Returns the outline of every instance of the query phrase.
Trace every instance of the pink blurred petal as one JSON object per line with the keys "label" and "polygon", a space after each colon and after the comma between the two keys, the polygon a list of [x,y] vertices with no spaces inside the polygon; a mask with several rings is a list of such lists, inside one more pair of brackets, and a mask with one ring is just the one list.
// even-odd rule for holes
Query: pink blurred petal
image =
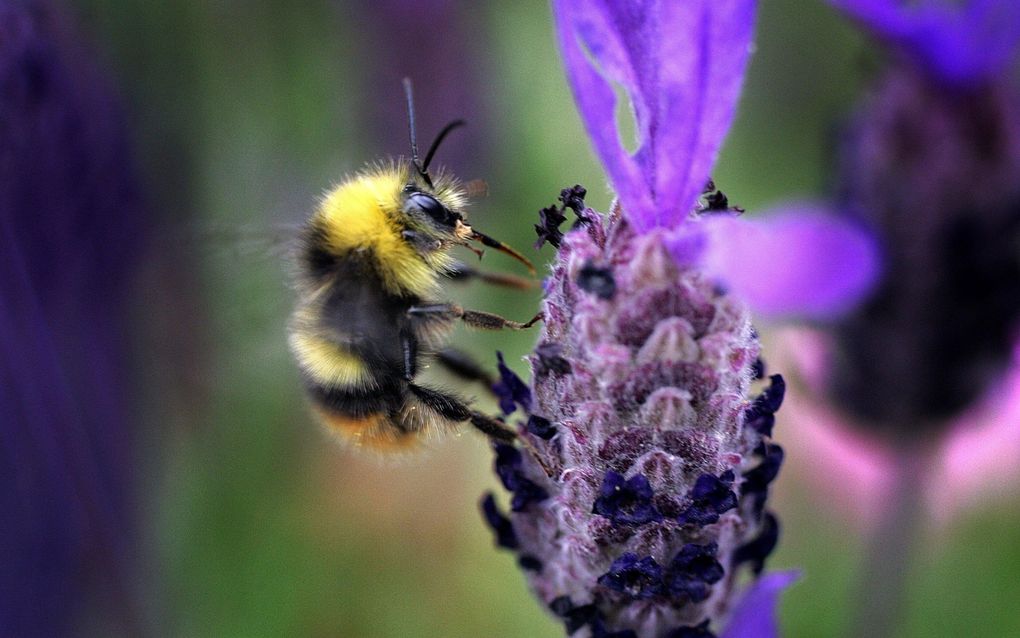
{"label": "pink blurred petal", "polygon": [[991,497],[1004,496],[1014,491],[1020,481],[1020,465],[1014,460],[1020,457],[1020,342],[1014,352],[1014,365],[999,385],[987,394],[985,400],[959,418],[950,429],[942,449],[941,462],[932,479],[929,495],[929,504],[934,518],[944,524],[955,514]]}
{"label": "pink blurred petal", "polygon": [[779,597],[801,575],[796,571],[766,573],[747,589],[731,615],[720,638],[777,638],[779,634],[776,617]]}
{"label": "pink blurred petal", "polygon": [[871,235],[855,224],[831,214],[821,205],[801,204],[784,207],[784,212],[757,219],[724,215],[703,216],[700,220],[708,237],[707,247],[701,261],[707,271],[717,277],[733,292],[746,300],[757,313],[772,316],[794,316],[817,319],[830,319],[852,308],[871,288],[879,273],[879,252]]}
{"label": "pink blurred petal", "polygon": [[789,383],[778,426],[783,429],[790,472],[802,475],[805,484],[814,487],[820,500],[834,512],[844,513],[847,522],[866,528],[876,521],[881,512],[881,504],[890,492],[895,466],[891,451],[882,444],[855,429],[852,421],[829,404],[819,399],[828,373],[831,348],[821,332],[803,328],[788,328],[778,331],[770,367],[783,372]]}
{"label": "pink blurred petal", "polygon": [[[865,528],[877,520],[883,500],[890,492],[897,468],[893,449],[879,437],[867,434],[848,417],[823,399],[831,354],[829,343],[819,331],[802,328],[783,328],[777,335],[771,366],[787,374],[790,381],[781,415],[791,471],[804,474],[805,482],[816,489],[824,502],[847,514],[847,521]],[[1018,342],[1012,369],[984,399],[949,426],[945,439],[937,451],[935,463],[925,491],[929,514],[934,522],[945,524],[968,509],[994,498],[1009,496],[1020,484],[1020,465],[1014,461],[1020,454],[1020,346]]]}

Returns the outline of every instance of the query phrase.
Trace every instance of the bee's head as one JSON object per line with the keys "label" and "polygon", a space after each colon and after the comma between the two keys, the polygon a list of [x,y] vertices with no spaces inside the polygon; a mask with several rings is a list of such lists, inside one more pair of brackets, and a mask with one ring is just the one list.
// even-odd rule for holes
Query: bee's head
{"label": "bee's head", "polygon": [[[509,246],[475,230],[465,223],[462,215],[444,204],[437,196],[421,187],[412,177],[403,190],[403,202],[402,211],[407,218],[415,237],[414,242],[421,250],[436,250],[451,244],[467,246],[481,257],[482,251],[469,246],[469,241],[476,241],[505,253],[524,263],[534,275],[535,270],[530,261]],[[416,137],[412,87],[409,79],[405,78],[403,82],[408,110],[408,124],[411,153],[411,165],[417,175],[429,189],[437,188],[428,169],[431,161],[443,140],[453,130],[464,125],[464,120],[455,120],[444,127],[430,146],[423,161],[419,161]]]}
{"label": "bee's head", "polygon": [[474,229],[466,223],[462,215],[444,204],[439,198],[412,182],[405,186],[403,193],[403,212],[407,218],[412,231],[419,236],[416,242],[420,247],[423,238],[433,242],[436,249],[449,245],[461,245],[469,248],[481,256],[481,251],[468,244],[475,241],[509,255],[526,265],[533,274],[535,268],[525,257],[505,244]]}
{"label": "bee's head", "polygon": [[422,189],[416,184],[410,183],[403,189],[403,211],[414,231],[444,242],[462,243],[470,239],[471,229],[464,222],[463,216],[443,203],[437,196]]}

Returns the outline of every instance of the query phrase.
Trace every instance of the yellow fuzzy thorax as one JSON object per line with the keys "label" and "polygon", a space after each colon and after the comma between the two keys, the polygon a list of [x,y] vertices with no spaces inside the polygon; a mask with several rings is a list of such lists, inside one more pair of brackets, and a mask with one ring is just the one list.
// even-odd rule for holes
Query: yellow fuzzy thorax
{"label": "yellow fuzzy thorax", "polygon": [[[317,220],[324,232],[327,244],[336,255],[346,255],[353,251],[371,253],[374,257],[376,268],[385,289],[396,294],[412,294],[425,298],[434,296],[439,292],[439,276],[451,267],[454,261],[447,246],[426,255],[419,253],[400,234],[406,228],[407,218],[403,210],[402,190],[409,180],[410,170],[406,164],[397,162],[379,166],[351,178],[326,194],[316,214]],[[438,176],[435,180],[435,196],[451,209],[459,209],[465,200],[462,191],[455,181]]]}

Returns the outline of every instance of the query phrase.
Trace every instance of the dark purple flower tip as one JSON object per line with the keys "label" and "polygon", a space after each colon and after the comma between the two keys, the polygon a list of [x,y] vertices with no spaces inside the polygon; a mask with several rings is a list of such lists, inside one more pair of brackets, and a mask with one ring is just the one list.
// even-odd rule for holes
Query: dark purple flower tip
{"label": "dark purple flower tip", "polygon": [[563,620],[568,635],[572,634],[582,627],[590,623],[598,617],[598,610],[594,604],[588,604],[579,606],[575,606],[568,596],[560,596],[552,601],[549,605],[551,611]]}
{"label": "dark purple flower tip", "polygon": [[785,381],[781,375],[776,374],[770,377],[770,386],[762,392],[745,412],[745,425],[753,429],[764,436],[771,437],[775,421],[775,414],[781,406],[785,395],[786,386]]}
{"label": "dark purple flower tip", "polygon": [[580,184],[561,190],[559,198],[560,206],[553,205],[539,210],[540,223],[534,226],[539,239],[535,242],[535,250],[540,249],[546,241],[558,249],[562,242],[563,234],[559,227],[566,219],[565,211],[568,209],[572,210],[577,218],[573,228],[584,222],[590,221],[584,211],[585,207],[584,198],[588,192]]}
{"label": "dark purple flower tip", "polygon": [[682,524],[691,524],[701,526],[718,522],[720,514],[737,507],[737,499],[731,488],[734,478],[733,471],[727,471],[718,477],[711,474],[702,474],[697,480],[691,491],[691,504],[679,515],[677,520]]}
{"label": "dark purple flower tip", "polygon": [[1020,4],[1014,0],[971,0],[963,2],[949,2],[929,0],[910,3],[899,0],[830,0],[833,4],[917,61],[929,72],[950,83],[964,85],[982,81],[1001,74],[1012,59],[1020,39]]}
{"label": "dark purple flower tip", "polygon": [[764,378],[766,374],[766,365],[763,359],[759,357],[755,361],[752,366],[752,378],[755,380],[760,380]]}
{"label": "dark purple flower tip", "polygon": [[600,490],[600,494],[593,504],[593,513],[609,518],[614,524],[641,525],[649,522],[662,520],[662,516],[657,509],[653,501],[654,493],[646,477],[638,473],[626,481],[620,473],[609,470],[606,474]]}
{"label": "dark purple flower tip", "polygon": [[524,477],[518,475],[517,482],[517,488],[514,492],[511,501],[511,510],[515,512],[520,512],[525,510],[532,503],[538,503],[548,499],[548,492],[542,487],[530,480]]}
{"label": "dark purple flower tip", "polygon": [[661,594],[663,590],[663,573],[662,568],[650,555],[639,559],[636,553],[626,552],[611,563],[609,571],[599,577],[597,582],[604,587],[637,599],[647,599]]}
{"label": "dark purple flower tip", "polygon": [[534,364],[534,374],[536,378],[540,378],[552,373],[559,375],[571,374],[572,367],[569,361],[562,356],[563,347],[562,344],[551,342],[544,342],[536,347],[534,352],[537,358]]}
{"label": "dark purple flower tip", "polygon": [[731,208],[728,197],[720,190],[714,190],[705,194],[704,199],[704,204],[703,213],[724,212],[743,212],[742,208]]}
{"label": "dark purple flower tip", "polygon": [[784,458],[784,451],[780,445],[762,442],[755,450],[755,455],[762,457],[761,463],[757,466],[744,473],[744,481],[741,487],[741,495],[757,494],[764,495],[770,483],[777,477]]}
{"label": "dark purple flower tip", "polygon": [[539,212],[540,223],[534,225],[538,239],[534,245],[535,249],[540,249],[547,242],[555,248],[559,248],[562,242],[563,234],[559,227],[567,219],[561,209],[555,206],[544,207]]}
{"label": "dark purple flower tip", "polygon": [[703,545],[688,542],[670,563],[665,580],[668,592],[672,597],[697,603],[707,599],[711,592],[709,587],[723,578],[724,570],[716,557],[718,550],[716,542]]}
{"label": "dark purple flower tip", "polygon": [[518,565],[523,569],[528,571],[539,572],[543,569],[543,563],[539,559],[532,555],[529,555],[521,555],[518,560]]}
{"label": "dark purple flower tip", "polygon": [[582,267],[577,276],[577,283],[578,287],[585,291],[602,299],[607,300],[612,299],[616,291],[616,283],[611,269],[607,267],[598,266],[589,261]]}
{"label": "dark purple flower tip", "polygon": [[526,427],[527,431],[536,436],[544,440],[548,440],[555,436],[557,432],[556,426],[552,424],[550,420],[537,415],[530,415]]}
{"label": "dark purple flower tip", "polygon": [[529,504],[544,501],[548,496],[549,492],[522,474],[522,456],[519,450],[513,446],[497,442],[494,446],[496,454],[495,464],[495,471],[505,488],[513,493],[511,501],[511,511],[518,512],[525,510]]}
{"label": "dark purple flower tip", "polygon": [[778,543],[779,533],[779,522],[771,512],[766,512],[763,518],[761,530],[757,537],[737,549],[733,556],[734,565],[739,565],[743,563],[749,563],[753,571],[758,576],[764,569],[766,559],[774,550]]}
{"label": "dark purple flower tip", "polygon": [[506,365],[502,353],[497,351],[498,367],[501,379],[493,385],[492,389],[499,399],[500,408],[507,416],[515,411],[516,405],[520,405],[526,412],[530,411],[532,398],[530,390],[525,382]]}
{"label": "dark purple flower tip", "polygon": [[576,185],[561,190],[559,201],[563,203],[564,208],[569,208],[579,217],[583,216],[586,206],[584,200],[587,194],[587,190],[582,185]]}
{"label": "dark purple flower tip", "polygon": [[518,540],[510,520],[500,512],[492,493],[488,493],[483,499],[481,504],[484,517],[486,521],[493,530],[496,536],[496,541],[498,546],[513,550],[519,547]]}
{"label": "dark purple flower tip", "polygon": [[672,630],[666,635],[666,638],[716,638],[715,634],[709,630],[709,620],[707,619],[695,626],[680,627]]}
{"label": "dark purple flower tip", "polygon": [[[733,117],[751,45],[755,4],[753,0],[688,0],[683,2],[650,0],[638,5],[597,0],[555,0],[553,4],[559,42],[569,81],[587,131],[630,220],[639,233],[658,227],[672,228],[683,221],[695,206]],[[626,90],[636,118],[638,146],[634,154],[627,151],[616,123],[617,103],[613,82]]]}
{"label": "dark purple flower tip", "polygon": [[494,448],[496,453],[495,464],[495,471],[497,475],[506,489],[512,492],[517,488],[522,462],[522,456],[519,450],[515,447],[511,445],[500,443],[495,443]]}
{"label": "dark purple flower tip", "polygon": [[638,638],[636,632],[629,629],[617,631],[612,631],[607,628],[604,621],[601,617],[597,617],[591,622],[592,638]]}

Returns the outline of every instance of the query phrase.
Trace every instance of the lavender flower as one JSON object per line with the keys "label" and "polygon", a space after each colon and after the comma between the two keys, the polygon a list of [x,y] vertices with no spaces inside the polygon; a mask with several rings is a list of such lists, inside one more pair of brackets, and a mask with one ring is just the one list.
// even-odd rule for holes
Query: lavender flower
{"label": "lavender flower", "polygon": [[[545,322],[539,345],[530,358],[534,383],[530,389],[502,366],[498,391],[506,414],[522,407],[529,421],[520,420],[523,449],[497,444],[496,472],[513,495],[509,517],[497,511],[490,495],[483,508],[502,546],[516,551],[537,598],[564,623],[567,633],[597,637],[712,636],[775,636],[772,607],[791,574],[772,574],[746,586],[740,567],[747,563],[753,581],[778,541],[778,521],[765,504],[782,460],[782,449],[770,440],[775,413],[782,401],[784,384],[777,374],[757,400],[747,398],[753,381],[764,376],[757,337],[741,295],[748,294],[769,311],[825,316],[846,308],[867,287],[876,270],[873,248],[851,225],[791,217],[778,224],[745,222],[709,180],[709,170],[732,118],[750,48],[755,4],[749,0],[619,3],[590,0],[560,0],[554,3],[559,41],[580,113],[619,198],[607,219],[583,205],[584,188],[564,189],[559,207],[543,209],[537,229],[539,240],[560,248],[545,288]],[[615,123],[615,96],[610,81],[621,83],[631,97],[640,143],[633,155],[624,150]],[[560,230],[570,209],[577,219],[570,231]],[[783,259],[767,251],[783,241]]]}
{"label": "lavender flower", "polygon": [[[1020,38],[1020,4],[1002,0],[972,2],[951,12],[929,7],[908,19],[875,12],[867,21],[878,33],[931,29],[955,45],[952,51],[930,52],[929,46],[905,37],[894,42],[905,55],[895,60],[857,111],[844,133],[840,160],[840,207],[862,216],[879,230],[887,247],[887,273],[872,298],[838,328],[841,358],[833,385],[834,396],[856,396],[846,407],[865,422],[887,430],[941,427],[979,397],[1002,373],[1011,359],[1013,340],[1020,325],[1020,197],[1020,97],[1001,73],[1008,53]],[[845,8],[872,8],[881,3],[842,1]],[[993,17],[1012,23],[1008,39],[1001,26]],[[949,58],[966,61],[964,68],[949,67]]]}
{"label": "lavender flower", "polygon": [[47,2],[0,2],[0,303],[0,413],[3,423],[0,468],[0,544],[5,561],[0,576],[0,634],[16,636],[58,636],[80,634],[84,601],[90,602],[90,623],[110,633],[137,634],[140,630],[130,582],[136,526],[130,491],[131,423],[127,385],[130,378],[125,339],[129,285],[144,228],[121,113],[104,76],[94,66],[61,12]]}
{"label": "lavender flower", "polygon": [[[1019,37],[1016,4],[1005,0],[963,3],[936,11],[930,3],[909,11],[896,3],[841,0],[835,3],[892,46],[891,60],[844,127],[839,150],[839,190],[833,202],[810,206],[865,219],[882,237],[886,255],[885,274],[869,299],[824,336],[817,331],[788,331],[785,339],[800,361],[802,384],[791,388],[807,449],[802,456],[829,459],[823,469],[829,498],[837,497],[857,511],[856,521],[873,520],[888,498],[873,498],[896,488],[903,452],[927,446],[937,449],[927,460],[930,475],[920,478],[931,513],[944,520],[987,488],[1017,477],[1002,472],[1020,443],[1020,432],[1015,425],[1020,409],[1020,288],[1020,263],[1015,248],[1020,236],[1020,98],[1005,69]],[[963,47],[976,55],[966,75],[950,71],[929,44],[889,34],[935,30],[938,39],[976,43]],[[1014,16],[1011,30],[974,21],[978,15]],[[1013,46],[987,58],[977,43],[987,43],[989,52],[1010,32]],[[835,459],[829,452],[838,447],[841,452]]]}
{"label": "lavender flower", "polygon": [[[831,332],[836,353],[830,376],[818,389],[836,409],[820,408],[848,416],[854,429],[880,433],[878,454],[857,443],[842,455],[881,468],[885,484],[868,494],[881,510],[861,582],[861,616],[854,626],[865,635],[893,635],[902,598],[909,550],[923,521],[921,505],[928,491],[948,492],[960,481],[933,480],[930,470],[946,463],[942,439],[973,406],[995,394],[1016,397],[1019,393],[1000,391],[1012,365],[1020,323],[1020,97],[1005,71],[1020,38],[1020,4],[1009,0],[976,0],[953,4],[931,1],[907,4],[888,0],[832,0],[891,46],[891,60],[844,128],[839,149],[837,210],[864,219],[883,238],[885,271],[873,294]],[[826,464],[825,480],[856,494],[865,483],[849,477],[833,480],[837,465]],[[830,424],[834,418],[819,418],[819,407],[803,402],[801,413],[812,414],[812,422]],[[998,400],[994,414],[1017,413]],[[1010,462],[1011,455],[994,464],[997,469]],[[1002,430],[1015,432],[1015,420]]]}

